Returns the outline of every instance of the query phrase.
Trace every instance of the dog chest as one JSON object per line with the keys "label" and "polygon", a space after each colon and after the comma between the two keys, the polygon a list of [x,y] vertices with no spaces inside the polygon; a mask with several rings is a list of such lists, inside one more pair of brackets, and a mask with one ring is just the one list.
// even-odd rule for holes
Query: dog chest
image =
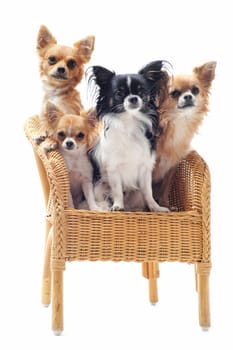
{"label": "dog chest", "polygon": [[63,155],[69,174],[71,186],[72,187],[74,183],[74,187],[80,185],[78,184],[82,183],[84,179],[89,179],[87,180],[92,181],[92,167],[90,162],[86,154],[86,150],[81,149],[70,151],[71,150],[65,151],[64,149],[60,151]]}
{"label": "dog chest", "polygon": [[108,176],[112,171],[118,173],[122,180],[124,187],[137,187],[140,170],[145,167],[151,171],[154,165],[155,159],[154,151],[151,151],[149,141],[145,134],[145,126],[137,121],[132,121],[125,118],[123,121],[118,119],[106,124],[101,136],[99,144],[96,150],[96,156],[100,166],[102,175]]}

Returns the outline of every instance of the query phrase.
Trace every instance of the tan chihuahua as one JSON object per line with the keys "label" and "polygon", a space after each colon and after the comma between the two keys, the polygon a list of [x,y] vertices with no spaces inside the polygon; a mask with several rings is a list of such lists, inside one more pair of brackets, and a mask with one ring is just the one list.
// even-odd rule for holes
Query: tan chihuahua
{"label": "tan chihuahua", "polygon": [[170,77],[169,92],[168,96],[165,100],[160,109],[160,123],[162,131],[157,143],[157,159],[152,178],[153,184],[153,191],[158,197],[157,199],[160,205],[168,206],[168,196],[172,177],[175,169],[180,160],[186,156],[191,151],[191,142],[209,109],[209,97],[211,85],[215,75],[216,61],[211,61],[194,68],[192,74],[182,75],[177,75]]}
{"label": "tan chihuahua", "polygon": [[95,141],[99,134],[99,129],[100,125],[92,116],[89,112],[81,111],[79,115],[66,114],[62,111],[54,104],[48,101],[46,105],[45,115],[47,119],[53,127],[53,132],[50,137],[44,141],[43,146],[46,151],[50,151],[58,148],[60,151],[63,157],[69,173],[71,196],[70,195],[69,206],[79,209],[84,208],[83,201],[86,201],[85,209],[96,210],[101,210],[101,208],[97,205],[94,197],[93,184],[93,168],[88,155],[88,151]]}
{"label": "tan chihuahua", "polygon": [[80,94],[75,88],[82,80],[84,73],[84,66],[91,58],[94,48],[95,36],[88,36],[78,41],[71,47],[57,44],[57,41],[44,24],[40,28],[37,39],[37,51],[39,58],[39,69],[44,91],[44,95],[41,114],[41,126],[40,135],[37,135],[36,140],[38,142],[44,140],[46,136],[50,136],[51,130],[48,121],[45,117],[45,113],[47,102],[49,101],[55,104],[60,109],[69,114],[79,114],[83,107],[80,96]]}

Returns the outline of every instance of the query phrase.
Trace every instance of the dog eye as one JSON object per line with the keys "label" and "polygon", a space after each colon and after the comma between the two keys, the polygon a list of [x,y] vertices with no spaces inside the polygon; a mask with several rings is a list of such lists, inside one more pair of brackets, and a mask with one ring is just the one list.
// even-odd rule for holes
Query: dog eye
{"label": "dog eye", "polygon": [[191,91],[193,95],[197,95],[199,92],[199,88],[195,86],[193,86],[191,90]]}
{"label": "dog eye", "polygon": [[53,65],[57,63],[57,60],[55,56],[52,56],[48,57],[48,63],[51,65]]}
{"label": "dog eye", "polygon": [[120,98],[124,97],[124,91],[120,90],[116,90],[118,91],[115,91],[114,96],[115,94],[115,98]]}
{"label": "dog eye", "polygon": [[172,98],[178,98],[181,94],[182,93],[178,90],[173,90],[175,91],[172,91],[170,95],[171,95]]}
{"label": "dog eye", "polygon": [[80,140],[84,139],[85,135],[83,132],[79,132],[76,136],[77,139]]}
{"label": "dog eye", "polygon": [[62,131],[60,131],[60,133],[59,131],[57,135],[58,139],[63,140],[65,139],[65,133]]}
{"label": "dog eye", "polygon": [[146,90],[141,87],[139,88],[138,89],[137,94],[140,96],[144,96],[146,94]]}
{"label": "dog eye", "polygon": [[77,64],[75,60],[71,59],[67,62],[67,67],[72,70],[73,69],[77,66]]}

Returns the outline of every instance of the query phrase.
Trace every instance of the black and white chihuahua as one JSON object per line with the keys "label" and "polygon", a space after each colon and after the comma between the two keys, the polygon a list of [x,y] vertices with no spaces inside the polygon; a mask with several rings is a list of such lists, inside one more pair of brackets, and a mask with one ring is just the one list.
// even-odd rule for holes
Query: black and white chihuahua
{"label": "black and white chihuahua", "polygon": [[111,211],[128,210],[138,210],[163,211],[167,213],[168,209],[160,206],[154,199],[152,193],[152,171],[154,167],[156,159],[155,145],[159,127],[159,120],[158,107],[156,104],[157,97],[161,100],[161,96],[166,89],[168,81],[168,74],[166,70],[166,62],[159,60],[150,63],[144,67],[136,74],[116,74],[112,71],[100,66],[93,66],[88,69],[86,73],[88,80],[88,87],[95,85],[96,108],[97,118],[102,121],[103,127],[98,140],[91,153],[94,161],[97,165],[100,175],[100,180],[97,185],[101,187],[95,193],[103,192],[104,196],[108,191],[112,200],[111,207]]}

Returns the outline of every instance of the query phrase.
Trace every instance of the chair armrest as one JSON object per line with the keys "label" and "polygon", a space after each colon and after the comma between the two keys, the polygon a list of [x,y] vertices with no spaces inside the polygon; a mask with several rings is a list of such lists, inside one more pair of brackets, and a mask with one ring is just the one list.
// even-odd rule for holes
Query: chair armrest
{"label": "chair armrest", "polygon": [[[63,158],[59,151],[46,152],[43,147],[43,142],[38,145],[34,140],[34,135],[37,135],[40,127],[40,122],[39,117],[36,115],[27,120],[24,126],[24,130],[27,137],[33,148],[36,161],[41,181],[44,194],[45,202],[47,208],[48,216],[52,215],[52,210],[58,210],[59,207],[65,209],[68,207],[68,203],[70,187],[69,180],[68,172]],[[54,205],[56,209],[53,207]]]}
{"label": "chair armrest", "polygon": [[175,173],[173,178],[172,185],[169,198],[172,205],[173,206],[177,207],[179,211],[187,211],[194,210],[200,213],[204,210],[209,212],[210,208],[210,174],[209,169],[206,163],[200,155],[195,151],[191,151],[178,165]]}

